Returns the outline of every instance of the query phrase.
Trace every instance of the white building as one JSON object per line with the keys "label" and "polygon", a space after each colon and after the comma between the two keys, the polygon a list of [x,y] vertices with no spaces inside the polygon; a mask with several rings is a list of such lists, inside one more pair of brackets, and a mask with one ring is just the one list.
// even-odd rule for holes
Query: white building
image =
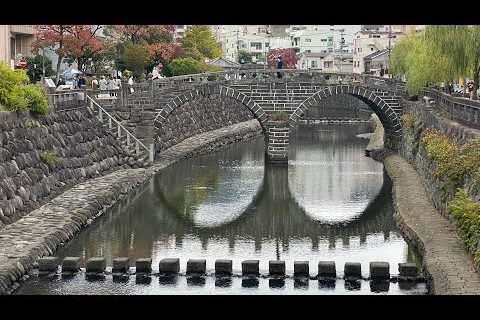
{"label": "white building", "polygon": [[353,52],[353,73],[365,73],[365,63],[364,58],[369,55],[375,52],[390,48],[393,48],[395,44],[406,33],[395,31],[376,31],[364,30],[356,33],[354,41]]}
{"label": "white building", "polygon": [[298,56],[297,65],[297,69],[303,70],[314,69],[322,70],[323,68],[323,62],[326,55],[327,57],[327,53],[326,53],[304,52]]}
{"label": "white building", "polygon": [[214,33],[222,46],[223,54],[223,58],[233,61],[238,61],[238,55],[239,51],[245,51],[248,53],[253,55],[252,59],[253,61],[261,64],[265,63],[266,56],[270,49],[285,48],[291,47],[289,36],[272,36],[269,25],[249,25],[245,26],[235,25],[225,25],[223,26],[213,26]]}
{"label": "white building", "polygon": [[291,46],[296,50],[297,54],[301,54],[305,52],[320,53],[325,53],[337,51],[348,52],[352,52],[353,38],[355,32],[360,29],[360,26],[326,25],[293,25],[288,29],[292,43]]}
{"label": "white building", "polygon": [[325,72],[330,72],[335,73],[339,72],[352,73],[353,69],[353,53],[336,52],[332,52],[325,56],[323,60],[323,65],[322,70]]}

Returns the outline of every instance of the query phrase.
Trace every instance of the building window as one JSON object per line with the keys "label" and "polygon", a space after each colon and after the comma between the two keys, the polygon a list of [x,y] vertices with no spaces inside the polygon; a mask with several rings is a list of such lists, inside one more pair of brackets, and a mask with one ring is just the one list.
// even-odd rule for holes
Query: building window
{"label": "building window", "polygon": [[16,43],[15,38],[11,37],[13,38],[10,38],[10,49],[11,55],[10,55],[11,57],[9,58],[14,59],[15,59],[16,49]]}
{"label": "building window", "polygon": [[311,50],[305,50],[306,53],[311,53]]}
{"label": "building window", "polygon": [[265,42],[265,48],[269,48],[269,43],[267,42]]}
{"label": "building window", "polygon": [[374,49],[373,47],[370,48],[372,52]]}
{"label": "building window", "polygon": [[311,39],[307,38],[306,37],[305,42],[311,42]]}
{"label": "building window", "polygon": [[322,42],[326,42],[328,40],[326,38],[322,38],[321,41]]}
{"label": "building window", "polygon": [[312,68],[316,68],[316,61],[311,61],[311,66]]}
{"label": "building window", "polygon": [[257,50],[262,50],[262,43],[260,42],[252,42],[251,44],[251,48],[255,48]]}
{"label": "building window", "polygon": [[380,35],[373,35],[373,38],[380,38]]}

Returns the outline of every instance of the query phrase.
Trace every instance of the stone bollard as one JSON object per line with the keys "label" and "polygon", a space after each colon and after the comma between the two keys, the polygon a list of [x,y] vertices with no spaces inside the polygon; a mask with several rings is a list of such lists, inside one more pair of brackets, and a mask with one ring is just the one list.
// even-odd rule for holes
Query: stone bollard
{"label": "stone bollard", "polygon": [[400,263],[398,264],[399,276],[401,278],[416,278],[418,275],[418,271],[417,267],[415,263]]}
{"label": "stone bollard", "polygon": [[87,260],[86,271],[88,273],[104,273],[106,268],[106,259],[103,257],[94,257]]}
{"label": "stone bollard", "polygon": [[186,271],[187,275],[193,274],[200,275],[204,275],[206,272],[206,260],[204,259],[189,259],[187,262],[187,267]]}
{"label": "stone bollard", "polygon": [[62,268],[62,272],[78,272],[80,269],[80,261],[81,261],[80,257],[66,257],[63,259]]}
{"label": "stone bollard", "polygon": [[136,273],[151,273],[152,271],[152,259],[150,258],[140,258],[136,260]]}
{"label": "stone bollard", "polygon": [[352,279],[360,279],[362,278],[361,269],[361,263],[350,262],[346,262],[344,268],[344,278],[347,279],[347,278]]}
{"label": "stone bollard", "polygon": [[180,269],[180,260],[177,258],[165,258],[167,259],[162,259],[159,263],[159,272],[161,273],[170,274],[174,274],[179,273]]}
{"label": "stone bollard", "polygon": [[374,280],[386,280],[390,278],[389,266],[389,262],[370,262],[370,278]]}
{"label": "stone bollard", "polygon": [[318,264],[318,277],[324,277],[335,278],[336,276],[336,269],[335,262],[333,261],[320,261]]}
{"label": "stone bollard", "polygon": [[113,261],[112,272],[117,273],[127,273],[129,270],[130,265],[128,257],[116,257],[118,258],[114,258]]}
{"label": "stone bollard", "polygon": [[269,275],[272,276],[285,276],[285,261],[284,261],[273,260],[269,261]]}
{"label": "stone bollard", "polygon": [[309,277],[309,262],[307,261],[294,261],[294,276],[297,277]]}
{"label": "stone bollard", "polygon": [[259,274],[259,260],[244,260],[246,261],[242,261],[242,275],[253,275],[258,276]]}
{"label": "stone bollard", "polygon": [[59,260],[58,257],[44,257],[39,259],[38,258],[38,263],[39,271],[42,272],[57,272],[59,264]]}
{"label": "stone bollard", "polygon": [[228,276],[232,275],[232,260],[228,260],[218,259],[215,262],[215,274],[218,275],[228,275]]}

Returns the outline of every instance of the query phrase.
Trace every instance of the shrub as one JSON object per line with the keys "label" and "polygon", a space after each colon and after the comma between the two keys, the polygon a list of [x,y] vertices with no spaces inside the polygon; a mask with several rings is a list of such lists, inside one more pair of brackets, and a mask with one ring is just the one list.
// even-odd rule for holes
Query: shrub
{"label": "shrub", "polygon": [[32,112],[42,114],[46,114],[48,111],[48,102],[45,94],[41,87],[36,85],[30,84],[31,85],[19,86],[15,87],[11,94],[9,103],[11,110],[26,110],[29,108]]}
{"label": "shrub", "polygon": [[409,113],[405,113],[402,117],[402,121],[404,128],[410,129],[414,127],[414,123],[412,115]]}
{"label": "shrub", "polygon": [[12,91],[17,87],[27,83],[28,81],[28,77],[23,69],[12,70],[7,64],[3,63],[5,62],[0,62],[0,104],[10,110],[10,106],[9,102]]}
{"label": "shrub", "polygon": [[459,234],[470,253],[474,254],[474,258],[477,268],[480,267],[480,252],[479,248],[480,240],[480,204],[471,199],[468,195],[465,190],[459,188],[453,199],[448,204],[448,212],[453,218],[457,226]]}
{"label": "shrub", "polygon": [[288,119],[289,117],[287,112],[283,111],[276,111],[272,113],[271,118],[272,121],[288,121]]}
{"label": "shrub", "polygon": [[40,154],[40,160],[45,163],[50,164],[54,164],[56,161],[57,163],[57,156],[55,152],[56,151],[45,151]]}
{"label": "shrub", "polygon": [[200,73],[204,71],[204,67],[201,62],[196,60],[192,58],[178,58],[171,61],[167,66],[165,71],[169,76],[173,76],[193,74]]}

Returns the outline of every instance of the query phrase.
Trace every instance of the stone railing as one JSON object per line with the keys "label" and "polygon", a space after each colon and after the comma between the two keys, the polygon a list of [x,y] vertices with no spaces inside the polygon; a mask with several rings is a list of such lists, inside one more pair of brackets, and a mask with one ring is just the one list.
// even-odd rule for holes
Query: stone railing
{"label": "stone railing", "polygon": [[62,111],[66,111],[80,108],[84,108],[86,105],[85,101],[86,91],[84,90],[70,90],[72,91],[49,94],[47,94],[48,104],[51,109],[56,112]]}
{"label": "stone railing", "polygon": [[[406,91],[404,83],[395,79],[391,79],[362,74],[357,74],[344,72],[330,73],[319,70],[276,69],[253,69],[251,70],[234,70],[202,73],[178,76],[146,81],[134,84],[133,87],[136,91],[152,92],[160,89],[201,85],[212,83],[235,83],[244,82],[249,83],[285,81],[314,82],[321,83],[327,85],[348,84],[363,85],[382,90],[394,91],[402,94]],[[281,79],[277,76],[281,74]]]}
{"label": "stone railing", "polygon": [[480,102],[460,97],[454,97],[435,89],[427,88],[422,91],[423,95],[429,98],[429,103],[432,107],[436,107],[445,112],[448,113],[451,119],[474,128],[480,128]]}

